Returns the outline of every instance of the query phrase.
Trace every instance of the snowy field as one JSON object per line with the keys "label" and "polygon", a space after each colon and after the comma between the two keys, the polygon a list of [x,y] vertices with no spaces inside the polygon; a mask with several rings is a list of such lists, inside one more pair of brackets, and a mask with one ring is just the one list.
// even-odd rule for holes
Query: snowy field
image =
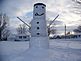
{"label": "snowy field", "polygon": [[[50,56],[51,60],[49,61],[81,61],[81,41],[71,41],[57,40],[49,40],[49,46]],[[19,42],[17,42],[11,41],[13,42],[9,41],[4,41],[0,42],[0,61],[18,61],[17,57],[21,56],[22,53],[24,55],[27,51],[29,47],[29,42],[21,42],[23,41]]]}

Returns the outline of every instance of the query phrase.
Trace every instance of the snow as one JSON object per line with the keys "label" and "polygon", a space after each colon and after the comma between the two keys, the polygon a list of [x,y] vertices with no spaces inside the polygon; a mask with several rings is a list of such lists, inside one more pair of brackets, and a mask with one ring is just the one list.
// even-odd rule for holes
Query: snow
{"label": "snow", "polygon": [[57,39],[59,40],[49,40],[49,49],[36,49],[34,48],[30,49],[29,47],[29,43],[27,40],[26,42],[24,41],[19,42],[9,41],[4,41],[0,42],[0,61],[81,61],[81,41],[69,41],[61,40]]}
{"label": "snow", "polygon": [[30,48],[48,48],[49,47],[49,43],[48,39],[49,41],[48,37],[31,37],[30,42]]}
{"label": "snow", "polygon": [[55,48],[53,47],[60,48],[68,48],[77,49],[81,49],[81,41],[74,41],[62,39],[63,40],[59,39],[54,39],[56,40],[50,40],[52,41],[48,43],[52,46],[49,48]]}

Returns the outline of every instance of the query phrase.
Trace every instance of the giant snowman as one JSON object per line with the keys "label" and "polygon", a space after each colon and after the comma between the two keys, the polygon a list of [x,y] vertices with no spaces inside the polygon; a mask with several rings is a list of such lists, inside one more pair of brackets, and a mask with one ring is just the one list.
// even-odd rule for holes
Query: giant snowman
{"label": "giant snowman", "polygon": [[12,61],[50,61],[49,52],[48,36],[47,28],[46,21],[46,5],[42,3],[36,3],[35,5],[34,3],[33,17],[33,19],[31,23],[31,38],[29,44],[29,49],[21,54],[19,54],[21,55],[17,57]]}
{"label": "giant snowman", "polygon": [[31,37],[30,44],[30,48],[48,48],[48,35],[47,31],[46,18],[46,5],[42,3],[38,3],[34,4],[33,16],[33,20],[31,22]]}

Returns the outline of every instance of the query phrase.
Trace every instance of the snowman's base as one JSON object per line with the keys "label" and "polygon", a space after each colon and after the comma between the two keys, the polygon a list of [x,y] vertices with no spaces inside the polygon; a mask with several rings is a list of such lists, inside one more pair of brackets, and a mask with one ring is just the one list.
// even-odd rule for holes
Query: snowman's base
{"label": "snowman's base", "polygon": [[48,37],[31,37],[29,47],[32,48],[41,48],[48,49],[49,48],[49,44]]}

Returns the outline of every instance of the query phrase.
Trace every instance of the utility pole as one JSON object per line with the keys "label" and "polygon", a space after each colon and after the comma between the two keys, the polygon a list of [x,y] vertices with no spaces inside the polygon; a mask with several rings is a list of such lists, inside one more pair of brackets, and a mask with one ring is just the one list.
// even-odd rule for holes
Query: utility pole
{"label": "utility pole", "polygon": [[66,23],[65,25],[65,40],[66,38]]}

